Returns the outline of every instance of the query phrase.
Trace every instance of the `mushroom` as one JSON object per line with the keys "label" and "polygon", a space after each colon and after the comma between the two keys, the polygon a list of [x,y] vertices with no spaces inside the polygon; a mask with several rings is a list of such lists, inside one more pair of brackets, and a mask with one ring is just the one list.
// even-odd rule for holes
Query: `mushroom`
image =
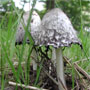
{"label": "mushroom", "polygon": [[[16,35],[16,40],[15,45],[18,45],[19,43],[19,45],[23,43],[25,32],[24,28],[21,22],[20,23],[17,30]],[[36,28],[39,24],[40,26],[41,20],[39,16],[34,10],[32,15],[31,22],[31,29],[29,26],[29,30],[33,31],[35,27]],[[29,18],[29,11],[27,12],[25,12],[23,16],[24,23],[26,26]],[[35,50],[33,48],[32,54],[31,55],[36,59],[37,59],[37,55]],[[33,70],[36,70],[37,69],[37,65],[34,60],[32,60],[33,66]],[[30,42],[28,38],[26,39],[26,43],[28,43],[29,45]],[[21,19],[21,21],[22,21],[22,20]]]}
{"label": "mushroom", "polygon": [[[17,29],[16,36],[16,40],[15,44],[17,45],[18,44],[22,44],[24,39],[25,31],[23,26],[21,22],[20,23]],[[40,16],[34,11],[32,15],[31,24],[31,29],[29,26],[29,30],[32,30],[39,25],[40,25],[41,21]],[[27,12],[25,12],[23,16],[24,23],[26,26],[29,18],[29,11]],[[27,37],[26,43],[30,43],[28,38]],[[21,19],[21,21],[22,21],[22,20]]]}
{"label": "mushroom", "polygon": [[40,25],[35,30],[31,31],[31,34],[35,42],[35,45],[43,46],[41,45],[47,46],[51,45],[52,46],[55,48],[56,56],[56,68],[57,74],[58,84],[59,90],[65,90],[66,84],[64,74],[63,58],[62,49],[62,47],[67,47],[72,45],[70,44],[77,44],[81,46],[82,48],[82,45],[78,38],[76,34],[76,32],[71,23],[69,19],[65,13],[59,8],[55,8],[51,10],[45,14],[42,20]]}

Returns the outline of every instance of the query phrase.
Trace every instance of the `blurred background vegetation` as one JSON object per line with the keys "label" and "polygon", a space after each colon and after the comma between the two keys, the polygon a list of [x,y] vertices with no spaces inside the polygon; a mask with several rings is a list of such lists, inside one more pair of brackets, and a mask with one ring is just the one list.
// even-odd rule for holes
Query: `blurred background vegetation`
{"label": "blurred background vegetation", "polygon": [[[80,31],[80,25],[82,16],[83,18],[82,22],[83,20],[83,27],[86,29],[90,27],[89,20],[90,22],[90,1],[88,0],[68,0],[70,1],[64,0],[57,0],[55,1],[51,0],[47,1],[49,0],[39,0],[37,1],[45,3],[44,6],[45,9],[40,11],[36,9],[36,10],[39,14],[41,18],[42,18],[44,14],[45,14],[48,9],[50,9],[50,7],[52,7],[54,3],[56,8],[57,7],[58,7],[62,9],[67,15],[71,20],[73,25],[74,26],[76,30]],[[11,2],[7,0],[3,0],[5,1],[1,1],[0,8],[0,20],[4,14],[7,13],[14,11],[15,11],[13,7],[12,6]],[[28,3],[30,1],[28,0],[20,0],[24,3]],[[51,3],[51,6],[50,5],[50,2],[53,3],[52,5]],[[19,9],[18,6],[17,9]],[[82,9],[81,7],[82,5]]]}
{"label": "blurred background vegetation", "polygon": [[[18,24],[20,23],[20,19],[21,19],[24,12],[23,8],[21,9],[15,6],[15,3],[11,0],[0,0],[0,71],[1,69],[0,77],[1,81],[0,83],[0,87],[2,86],[1,90],[4,90],[5,84],[10,80],[14,80],[18,82],[19,82],[21,78],[24,80],[24,73],[26,74],[24,83],[27,84],[28,84],[28,80],[27,79],[28,77],[27,68],[24,67],[25,71],[26,72],[23,72],[23,68],[19,68],[19,70],[15,70],[15,68],[13,65],[14,60],[18,62],[20,61],[21,62],[26,60],[26,62],[28,61],[28,57],[29,55],[30,49],[29,45],[23,45],[15,47],[15,35],[17,28]],[[42,2],[44,3],[43,7],[45,7],[41,11],[36,8],[33,9],[40,15],[41,19],[46,12],[53,7],[61,8],[67,15],[70,19],[75,29],[77,30],[78,34],[79,37],[83,45],[84,49],[83,52],[78,45],[72,45],[71,48],[65,48],[64,52],[64,56],[66,56],[71,59],[70,63],[73,65],[74,62],[79,61],[81,62],[79,64],[81,68],[82,67],[90,76],[90,0],[55,0],[37,0],[38,2]],[[64,72],[69,73],[72,75],[72,88],[74,88],[74,77],[75,75],[74,68],[70,68],[72,69],[68,69]],[[8,73],[10,69],[11,68],[13,73],[13,77],[8,79]],[[21,0],[22,3],[23,1],[22,7],[24,7],[25,3],[27,3],[30,1],[28,0]],[[39,77],[40,69],[38,69],[38,75],[35,82],[37,82]],[[83,60],[84,59],[87,61],[80,61]],[[20,74],[21,76],[18,75]],[[8,68],[7,67],[8,64]],[[7,69],[5,69],[6,67]],[[37,84],[36,86],[38,86]],[[17,88],[16,90],[18,90]],[[19,71],[20,70],[22,71]]]}

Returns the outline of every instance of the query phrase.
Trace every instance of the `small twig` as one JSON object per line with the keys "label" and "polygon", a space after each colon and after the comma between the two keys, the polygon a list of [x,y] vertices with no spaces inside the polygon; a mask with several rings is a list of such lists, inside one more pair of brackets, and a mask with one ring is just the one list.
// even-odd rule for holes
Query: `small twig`
{"label": "small twig", "polygon": [[71,67],[72,67],[71,62],[70,64],[69,60],[66,59],[69,59],[64,56],[63,58],[67,64],[68,63],[70,66]]}
{"label": "small twig", "polygon": [[[90,59],[90,58],[89,56],[87,60],[87,58],[82,59],[78,61],[76,61],[76,63],[85,62],[83,61],[88,61],[88,59]],[[74,59],[74,58],[70,59],[69,58],[69,62]],[[76,59],[76,58],[75,57],[75,59]]]}
{"label": "small twig", "polygon": [[58,85],[58,82],[50,75],[49,74],[47,71],[43,70],[46,75],[57,85]]}
{"label": "small twig", "polygon": [[[90,75],[87,74],[76,62],[74,63],[75,71],[80,73],[90,81]],[[64,57],[64,59],[70,66],[71,68],[72,66],[68,60]]]}
{"label": "small twig", "polygon": [[90,75],[86,74],[88,73],[86,72],[76,63],[74,63],[75,68],[85,77],[88,78],[86,79],[90,81]]}
{"label": "small twig", "polygon": [[22,87],[27,89],[38,90],[47,90],[49,89],[44,89],[31,86],[26,86],[26,85],[13,82],[9,81],[9,83],[10,85]]}
{"label": "small twig", "polygon": [[79,64],[81,62],[89,61],[87,59],[84,59],[74,62]]}
{"label": "small twig", "polygon": [[[85,81],[82,79],[80,78],[82,78],[80,73],[75,67],[75,70],[78,76],[82,81],[83,82],[83,86],[86,87],[85,85]],[[66,62],[66,64],[67,62],[72,69],[72,65],[68,59],[69,58],[63,57]]]}
{"label": "small twig", "polygon": [[63,84],[61,79],[59,78],[58,78],[60,83],[62,86],[64,90],[68,90],[66,86]]}

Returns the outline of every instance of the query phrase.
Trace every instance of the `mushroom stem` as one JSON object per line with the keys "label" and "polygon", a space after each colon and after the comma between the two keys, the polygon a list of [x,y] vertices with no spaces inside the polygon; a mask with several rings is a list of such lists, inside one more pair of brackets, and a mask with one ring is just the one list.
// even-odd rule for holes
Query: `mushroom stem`
{"label": "mushroom stem", "polygon": [[56,65],[56,52],[55,48],[52,48],[52,58],[51,59],[54,65],[55,67]]}
{"label": "mushroom stem", "polygon": [[37,60],[37,54],[34,48],[31,55],[32,56],[33,56],[35,60],[32,59],[33,69],[35,72],[37,69],[37,63],[34,61]]}
{"label": "mushroom stem", "polygon": [[66,84],[64,74],[64,68],[63,61],[62,48],[58,48],[57,50],[56,48],[56,66],[57,74],[58,82],[59,86],[58,84],[59,90],[65,90]]}

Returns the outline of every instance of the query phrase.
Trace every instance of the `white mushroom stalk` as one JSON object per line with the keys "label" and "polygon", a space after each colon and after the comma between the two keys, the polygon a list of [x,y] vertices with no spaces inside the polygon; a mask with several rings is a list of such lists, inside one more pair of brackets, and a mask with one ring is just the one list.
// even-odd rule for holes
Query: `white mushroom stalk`
{"label": "white mushroom stalk", "polygon": [[51,59],[54,65],[55,67],[56,65],[56,52],[55,48],[52,48],[52,58]]}
{"label": "white mushroom stalk", "polygon": [[[25,33],[24,27],[23,27],[22,23],[20,23],[17,30],[16,35],[16,40],[15,44],[17,45],[18,44],[22,44],[24,39]],[[33,12],[31,20],[31,27],[29,27],[29,32],[31,30],[32,31],[36,29],[33,29],[37,27],[41,24],[41,20],[39,15],[34,11]],[[23,16],[24,24],[27,25],[29,17],[29,11],[27,12],[25,12]],[[33,70],[36,70],[37,69],[37,65],[35,61],[36,60],[32,60],[33,66]],[[37,55],[35,50],[33,50],[31,55],[37,60]],[[26,39],[26,43],[28,43],[29,45],[30,42],[28,38]]]}
{"label": "white mushroom stalk", "polygon": [[64,69],[63,56],[62,48],[57,49],[53,48],[52,51],[52,59],[51,59],[53,63],[56,68],[57,73],[57,77],[59,81],[59,89],[61,90],[65,90],[66,86],[66,84],[64,74]]}
{"label": "white mushroom stalk", "polygon": [[[41,45],[48,46],[50,45],[57,49],[56,50],[56,51],[53,49],[52,52],[53,53],[52,58],[52,60],[54,55],[54,61],[55,59],[56,56],[56,71],[57,71],[58,84],[59,90],[66,90],[65,87],[66,89],[66,84],[64,74],[63,58],[62,53],[62,47],[67,47],[71,45],[72,44],[77,44],[81,46],[82,46],[82,45],[78,38],[76,34],[76,32],[71,23],[69,19],[66,15],[62,10],[58,8],[55,8],[49,11],[49,12],[45,14],[43,18],[41,23],[35,30],[31,31],[31,34],[35,42],[35,45],[43,46]],[[56,52],[56,55],[55,54],[54,52]]]}
{"label": "white mushroom stalk", "polygon": [[56,49],[56,65],[57,75],[59,86],[59,90],[65,90],[66,84],[64,74],[64,68],[63,59],[62,48],[58,48],[60,49]]}
{"label": "white mushroom stalk", "polygon": [[31,55],[33,57],[32,60],[33,66],[33,70],[36,71],[37,69],[37,65],[36,61],[38,56],[34,48]]}

